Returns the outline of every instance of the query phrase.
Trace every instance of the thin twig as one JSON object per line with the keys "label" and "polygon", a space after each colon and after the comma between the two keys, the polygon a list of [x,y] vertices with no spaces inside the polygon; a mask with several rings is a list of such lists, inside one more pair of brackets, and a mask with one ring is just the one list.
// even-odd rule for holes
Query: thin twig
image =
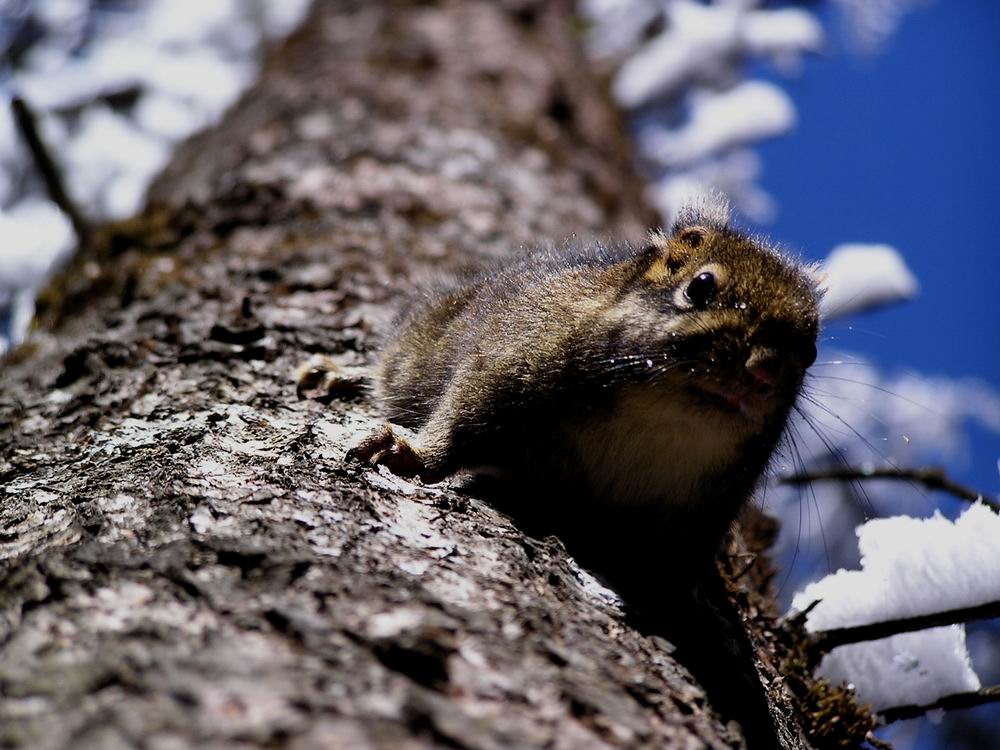
{"label": "thin twig", "polygon": [[934,702],[926,705],[906,705],[889,708],[878,712],[886,724],[901,720],[915,718],[935,710],[955,710],[974,707],[990,703],[1000,702],[1000,685],[997,685],[970,692],[960,693],[945,696]]}
{"label": "thin twig", "polygon": [[49,148],[41,136],[37,122],[37,117],[25,100],[15,95],[10,103],[18,131],[25,142],[44,183],[49,197],[69,218],[80,243],[85,244],[91,236],[91,227],[65,188],[62,172],[52,156]]}
{"label": "thin twig", "polygon": [[985,619],[1000,618],[1000,600],[983,604],[928,614],[882,621],[870,624],[832,629],[813,634],[808,649],[810,664],[816,664],[822,656],[837,647],[845,645],[884,638],[903,633]]}
{"label": "thin twig", "polygon": [[848,481],[881,479],[916,482],[923,485],[929,489],[945,491],[961,499],[971,502],[981,501],[996,512],[1000,513],[1000,504],[988,498],[985,494],[963,485],[949,478],[942,468],[919,468],[909,469],[890,467],[870,469],[847,467],[838,469],[820,470],[781,477],[779,481],[784,484],[799,485],[819,481]]}
{"label": "thin twig", "polygon": [[876,736],[870,730],[865,737],[865,742],[878,750],[893,750],[893,745],[890,743],[880,739]]}

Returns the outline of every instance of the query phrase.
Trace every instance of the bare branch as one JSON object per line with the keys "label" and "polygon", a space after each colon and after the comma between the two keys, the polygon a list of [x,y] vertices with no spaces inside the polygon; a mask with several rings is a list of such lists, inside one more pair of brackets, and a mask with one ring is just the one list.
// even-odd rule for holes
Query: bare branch
{"label": "bare branch", "polygon": [[878,712],[886,723],[919,717],[933,710],[955,710],[974,707],[986,704],[1000,702],[1000,685],[997,685],[970,692],[953,694],[944,697],[933,703],[925,705],[907,705],[894,707]]}
{"label": "bare branch", "polygon": [[1000,601],[994,601],[980,605],[909,617],[893,619],[875,623],[827,630],[811,635],[812,641],[808,649],[810,664],[816,664],[822,656],[837,647],[850,644],[880,639],[903,633],[978,620],[1000,617]]}
{"label": "bare branch", "polygon": [[876,737],[873,732],[869,732],[865,739],[866,742],[878,750],[893,750],[892,744]]}
{"label": "bare branch", "polygon": [[941,490],[961,499],[971,502],[981,501],[996,512],[1000,513],[1000,504],[990,499],[983,493],[961,484],[949,478],[943,469],[933,467],[908,469],[892,467],[870,469],[846,467],[838,469],[821,470],[790,475],[782,477],[778,480],[784,484],[798,485],[821,481],[855,481],[877,479],[882,479],[915,482],[933,490]]}
{"label": "bare branch", "polygon": [[88,243],[92,228],[66,189],[61,168],[52,156],[49,148],[40,134],[35,113],[23,98],[16,96],[11,101],[12,112],[19,132],[30,152],[33,160],[45,184],[49,197],[70,219],[78,240],[82,244]]}

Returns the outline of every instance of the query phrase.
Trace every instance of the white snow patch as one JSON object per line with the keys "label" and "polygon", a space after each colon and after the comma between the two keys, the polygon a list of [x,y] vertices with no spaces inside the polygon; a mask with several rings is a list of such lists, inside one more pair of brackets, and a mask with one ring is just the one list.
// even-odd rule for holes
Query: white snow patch
{"label": "white snow patch", "polygon": [[568,562],[581,588],[586,595],[600,601],[604,604],[620,610],[624,610],[624,602],[616,592],[609,588],[588,571],[580,566],[572,557]]}
{"label": "white snow patch", "polygon": [[[254,79],[265,43],[288,34],[303,18],[312,0],[200,0],[196,2],[157,0],[137,5],[133,13],[103,13],[97,26],[91,29],[87,4],[78,0],[50,0],[32,5],[32,14],[43,23],[45,37],[27,52],[23,65],[10,76],[8,84],[36,110],[42,134],[65,174],[67,188],[88,218],[97,221],[127,217],[141,209],[149,183],[166,163],[174,144],[216,121]],[[7,103],[0,102],[0,271],[0,353],[22,340],[32,315],[35,292],[57,257],[67,249],[65,221],[49,216],[42,226],[33,217],[14,220],[21,206],[40,203],[38,181],[26,179],[35,171],[14,127]],[[133,107],[113,110],[104,102],[107,96],[132,92],[137,98]]]}
{"label": "white snow patch", "polygon": [[[809,13],[799,10],[754,10],[749,2],[704,4],[690,0],[675,0],[663,6],[666,30],[638,48],[623,64],[613,83],[613,92],[619,103],[628,108],[638,107],[657,99],[665,99],[677,94],[682,87],[695,80],[723,80],[735,61],[752,54],[765,55],[785,61],[796,59],[804,52],[818,51],[824,41],[821,27]],[[610,17],[606,13],[596,19]],[[632,43],[638,42],[638,33]]]}
{"label": "white snow patch", "polygon": [[822,266],[822,284],[826,290],[821,307],[824,318],[829,319],[846,316],[859,311],[912,298],[918,293],[919,285],[916,278],[907,266],[900,252],[887,244],[870,244],[851,243],[840,245],[833,249]]}
{"label": "white snow patch", "polygon": [[794,8],[787,8],[778,10],[752,12],[747,14],[741,28],[741,37],[744,48],[750,54],[771,56],[780,64],[795,62],[801,51],[819,51],[824,46],[824,35],[822,27],[815,17],[805,10]]}
{"label": "white snow patch", "polygon": [[700,2],[693,0],[583,0],[581,10],[593,24],[587,39],[593,55],[619,64],[613,82],[613,95],[627,109],[635,109],[640,132],[638,154],[653,174],[648,196],[669,225],[686,195],[707,190],[723,191],[741,213],[760,223],[772,221],[777,211],[773,199],[756,184],[760,171],[758,158],[746,148],[755,142],[787,132],[797,121],[793,102],[776,86],[759,81],[743,82],[747,62],[754,58],[766,58],[785,74],[797,72],[803,54],[821,51],[825,39],[821,24],[811,12],[796,8],[762,8],[759,0]]}
{"label": "white snow patch", "polygon": [[661,179],[649,185],[647,189],[648,198],[661,214],[664,225],[671,225],[681,207],[687,204],[691,196],[708,192],[720,192],[728,196],[733,206],[745,215],[761,223],[771,221],[776,213],[775,201],[755,184],[760,172],[760,158],[752,151],[744,148],[733,150],[718,158],[708,159],[687,169],[671,170]]}
{"label": "white snow patch", "polygon": [[587,39],[588,46],[592,54],[599,58],[613,58],[627,53],[641,40],[645,30],[656,20],[662,9],[661,4],[655,0],[580,0],[580,10],[584,17],[590,20],[593,24]]}
{"label": "white snow patch", "polygon": [[876,710],[905,705],[927,705],[947,695],[980,689],[980,682],[971,665],[967,650],[964,627],[957,625],[898,635],[877,641],[840,647],[824,657],[817,671],[818,676],[826,678],[833,684],[845,683],[853,685],[860,703],[872,705]]}
{"label": "white snow patch", "polygon": [[[972,505],[954,523],[938,513],[927,519],[900,516],[869,521],[857,529],[862,570],[842,570],[807,586],[793,598],[792,610],[802,611],[815,601],[820,601],[808,615],[807,628],[814,632],[840,627],[853,626],[983,604],[1000,599],[1000,517],[983,504]],[[844,681],[855,685],[860,700],[881,708],[914,703],[925,704],[952,693],[979,689],[979,680],[973,670],[965,644],[964,626],[956,625],[836,648],[822,660],[818,673],[836,682]]]}
{"label": "white snow patch", "polygon": [[[68,190],[84,204],[108,217],[123,218],[134,213],[141,207],[146,188],[153,177],[166,163],[170,153],[168,144],[162,140],[143,133],[127,120],[102,107],[93,107],[85,113],[68,145],[66,156],[73,167],[68,173]],[[129,189],[120,190],[123,185]]]}
{"label": "white snow patch", "polygon": [[[968,465],[969,423],[1000,435],[1000,393],[991,385],[973,378],[957,379],[911,372],[884,374],[858,354],[832,349],[829,344],[821,347],[818,363],[809,371],[799,409],[806,415],[793,414],[789,436],[795,448],[787,447],[773,465],[775,476],[791,475],[803,470],[835,468],[844,465],[865,467],[947,465],[953,472]],[[866,480],[860,483],[820,482],[801,488],[769,482],[765,497],[768,509],[785,520],[775,551],[789,560],[796,553],[800,570],[803,560],[825,570],[824,557],[835,565],[855,566],[859,558],[853,528],[872,515],[928,514],[938,505],[936,494],[915,483],[886,480]],[[835,328],[828,336],[839,337]]]}
{"label": "white snow patch", "polygon": [[635,108],[657,99],[672,96],[680,88],[698,76],[703,76],[719,66],[724,58],[735,52],[739,39],[740,9],[733,6],[714,6],[681,0],[666,6],[667,23],[665,31],[644,45],[624,62],[613,83],[613,93],[617,101],[626,108]]}
{"label": "white snow patch", "polygon": [[[56,205],[46,200],[28,198],[5,211],[0,209],[0,309],[0,356],[21,342],[34,314],[34,302],[37,291],[51,272],[67,255],[74,244],[74,235],[70,222]],[[2,325],[5,316],[7,325]]]}
{"label": "white snow patch", "polygon": [[820,630],[925,614],[1000,600],[1000,516],[983,504],[974,504],[953,522],[938,513],[924,519],[902,516],[870,520],[857,529],[862,571],[840,571],[806,587],[795,599],[792,607],[802,610],[814,600],[822,601],[809,615],[809,630]]}
{"label": "white snow patch", "polygon": [[762,81],[745,81],[721,93],[702,90],[692,95],[689,120],[682,126],[672,130],[662,126],[652,126],[639,136],[639,146],[645,156],[665,166],[680,167],[749,141],[756,141],[783,134],[794,126],[796,118],[794,106],[783,90],[773,84]]}
{"label": "white snow patch", "polygon": [[875,53],[896,30],[905,15],[920,6],[928,4],[931,0],[832,0],[843,15],[858,51],[865,53]]}
{"label": "white snow patch", "polygon": [[53,267],[71,247],[73,242],[73,232],[69,221],[54,203],[46,200],[29,199],[17,204],[9,210],[0,211],[0,246],[3,250],[0,260],[0,294],[12,292],[25,286],[37,286],[44,280]]}
{"label": "white snow patch", "polygon": [[173,142],[181,140],[209,125],[212,119],[208,113],[201,111],[192,103],[170,94],[155,92],[143,96],[136,104],[134,112],[137,125],[152,136]]}
{"label": "white snow patch", "polygon": [[311,6],[312,0],[273,0],[259,6],[263,14],[263,27],[267,36],[272,39],[282,38],[295,30],[302,21]]}

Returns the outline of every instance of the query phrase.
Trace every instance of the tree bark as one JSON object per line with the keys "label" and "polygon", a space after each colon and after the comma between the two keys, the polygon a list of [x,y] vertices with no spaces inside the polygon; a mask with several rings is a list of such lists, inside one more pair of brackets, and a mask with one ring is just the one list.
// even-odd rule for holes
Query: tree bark
{"label": "tree bark", "polygon": [[[615,595],[573,562],[557,539],[529,537],[489,505],[446,484],[428,487],[346,463],[345,450],[380,423],[365,390],[347,390],[330,403],[297,396],[291,372],[310,355],[323,352],[345,367],[365,364],[397,298],[428,271],[458,272],[525,244],[577,235],[639,235],[654,219],[642,200],[620,120],[579,50],[566,2],[326,2],[320,0],[303,29],[272,55],[258,84],[217,128],[185,145],[153,189],[149,209],[137,219],[104,228],[43,298],[40,317],[49,326],[5,363],[0,400],[0,746],[30,748],[467,748],[741,747],[740,727],[722,720],[665,641],[631,628]],[[773,666],[761,660],[783,747],[807,747]]]}

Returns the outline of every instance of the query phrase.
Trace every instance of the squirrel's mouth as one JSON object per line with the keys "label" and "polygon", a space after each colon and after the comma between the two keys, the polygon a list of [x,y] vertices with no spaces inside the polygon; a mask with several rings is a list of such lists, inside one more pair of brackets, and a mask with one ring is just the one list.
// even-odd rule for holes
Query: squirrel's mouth
{"label": "squirrel's mouth", "polygon": [[776,409],[779,399],[775,388],[763,388],[733,383],[729,383],[712,380],[702,380],[690,383],[690,390],[698,402],[727,414],[744,418],[752,422],[760,422]]}

